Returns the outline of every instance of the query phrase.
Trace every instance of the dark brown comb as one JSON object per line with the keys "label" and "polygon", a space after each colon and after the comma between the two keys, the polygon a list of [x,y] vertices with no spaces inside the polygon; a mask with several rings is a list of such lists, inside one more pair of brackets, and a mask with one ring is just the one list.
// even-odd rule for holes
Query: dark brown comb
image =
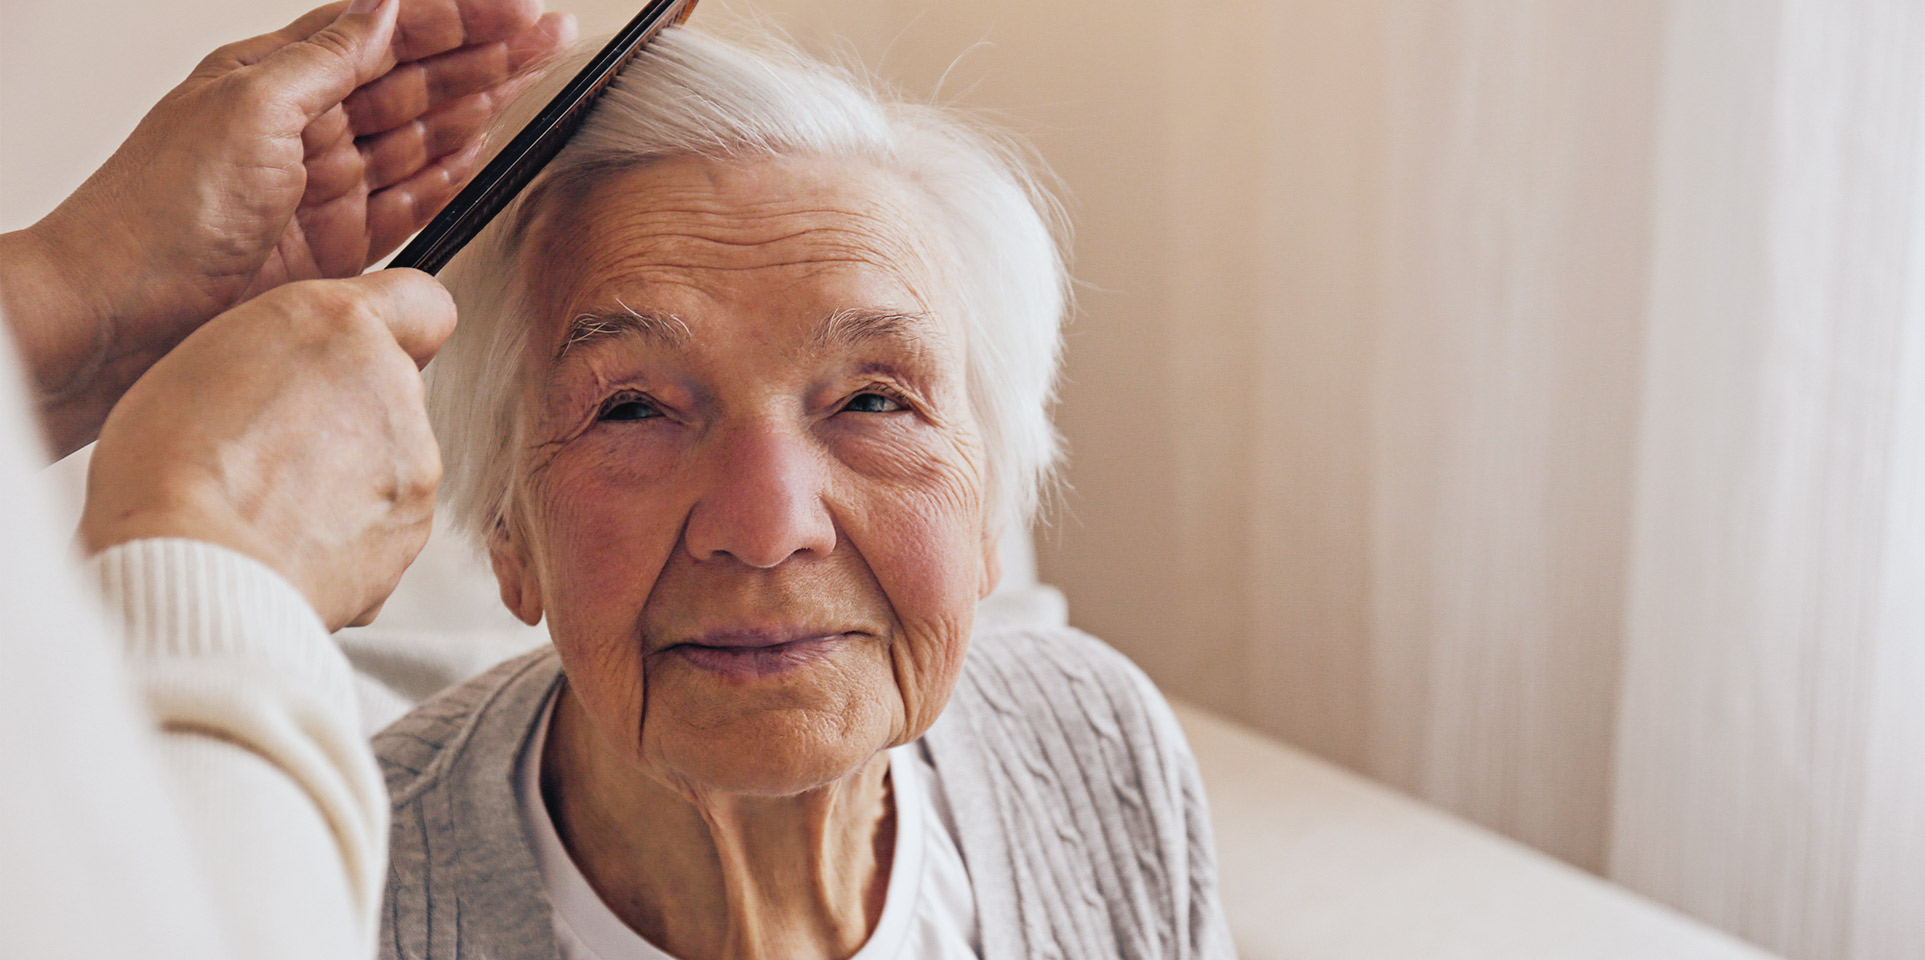
{"label": "dark brown comb", "polygon": [[650,0],[643,10],[606,44],[408,245],[391,260],[388,267],[408,267],[435,274],[552,160],[588,115],[590,108],[622,68],[665,27],[685,21],[697,0]]}

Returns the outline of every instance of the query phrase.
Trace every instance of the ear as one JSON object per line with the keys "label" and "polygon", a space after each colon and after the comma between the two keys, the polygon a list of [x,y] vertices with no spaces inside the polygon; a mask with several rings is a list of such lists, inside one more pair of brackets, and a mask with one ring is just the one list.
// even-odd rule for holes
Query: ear
{"label": "ear", "polygon": [[542,618],[540,580],[521,538],[512,531],[509,523],[504,519],[498,519],[488,542],[488,551],[504,605],[519,619],[530,626],[538,625]]}
{"label": "ear", "polygon": [[984,538],[982,579],[979,591],[979,600],[988,596],[1000,582],[1003,570],[1000,548],[1000,535],[986,526]]}

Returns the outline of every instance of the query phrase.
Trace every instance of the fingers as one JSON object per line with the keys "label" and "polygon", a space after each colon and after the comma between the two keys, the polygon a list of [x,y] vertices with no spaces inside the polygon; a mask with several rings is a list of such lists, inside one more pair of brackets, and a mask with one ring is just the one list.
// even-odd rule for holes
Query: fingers
{"label": "fingers", "polygon": [[[400,5],[392,40],[392,52],[397,63],[426,58],[465,46],[498,42],[513,38],[535,23],[541,11],[541,0],[408,0]],[[338,0],[307,12],[283,29],[221,48],[202,65],[229,68],[256,63],[286,45],[308,39],[332,23],[349,7],[349,0]]]}
{"label": "fingers", "polygon": [[395,38],[395,55],[399,62],[418,60],[467,46],[509,40],[535,24],[541,12],[541,0],[406,0]]}
{"label": "fingers", "polygon": [[424,226],[455,197],[467,180],[481,167],[485,143],[478,141],[457,153],[440,159],[436,163],[405,180],[371,195],[367,202],[367,223],[370,259],[377,259],[389,253],[416,231]]}
{"label": "fingers", "polygon": [[474,96],[450,104],[418,122],[368,139],[359,145],[366,167],[365,177],[370,191],[377,191],[408,178],[442,158],[482,139],[495,113],[490,97]]}
{"label": "fingers", "polygon": [[367,301],[388,327],[398,345],[420,366],[425,365],[453,331],[455,324],[455,309],[452,299],[445,289],[424,272],[406,269],[389,269],[339,282],[356,286],[367,296]]}
{"label": "fingers", "polygon": [[392,71],[355,91],[343,104],[354,135],[363,137],[398,128],[443,105],[489,89],[550,58],[573,41],[576,31],[572,15],[550,13],[508,40],[469,45],[428,58],[399,64]]}
{"label": "fingers", "polygon": [[[359,189],[325,202],[303,204],[297,213],[297,223],[290,233],[301,236],[312,269],[298,271],[294,275],[330,278],[357,276],[371,262],[365,241],[366,191]],[[315,242],[314,237],[348,238],[329,243]]]}
{"label": "fingers", "polygon": [[[414,63],[404,63],[357,90],[340,105],[319,115],[303,133],[307,177],[299,220],[315,236],[349,235],[366,240],[354,247],[355,263],[323,275],[346,276],[387,254],[432,218],[480,166],[487,132],[504,107],[538,78],[532,68],[574,42],[577,31],[573,16],[548,13],[505,40],[467,46]],[[410,10],[475,12],[480,0],[409,0],[402,15],[405,25]],[[503,14],[478,25],[483,31],[521,23],[517,3],[510,3]],[[368,197],[364,216],[345,234],[323,230],[324,220],[347,228],[353,218],[346,213]]]}
{"label": "fingers", "polygon": [[395,61],[391,52],[399,0],[358,0],[332,21],[305,39],[281,47],[254,64],[237,69],[232,76],[296,111],[311,123],[337,105],[358,87],[386,73]]}
{"label": "fingers", "polygon": [[331,259],[321,265],[322,276],[350,276],[394,250],[445,206],[480,166],[485,154],[485,141],[476,136],[452,152],[400,173],[400,179],[370,194],[370,175],[363,155],[349,138],[307,161],[308,188],[297,216],[303,230],[308,236],[349,235],[365,240],[337,262]]}
{"label": "fingers", "polygon": [[355,136],[368,136],[401,127],[437,107],[485,89],[508,78],[517,69],[510,61],[508,46],[501,42],[463,48],[425,60],[399,64],[395,69],[353,93],[342,105]]}
{"label": "fingers", "polygon": [[542,64],[565,51],[579,39],[579,28],[575,15],[568,13],[551,13],[543,15],[531,28],[507,40],[511,63],[519,64],[517,71]]}
{"label": "fingers", "polygon": [[302,142],[305,156],[309,161],[342,143],[352,141],[352,134],[346,112],[338,106],[326,111],[307,125],[302,132]]}
{"label": "fingers", "polygon": [[507,40],[513,57],[525,64],[538,63],[559,53],[576,42],[579,37],[579,26],[574,14],[557,12],[543,14],[530,29],[523,31]]}
{"label": "fingers", "polygon": [[[358,140],[350,135],[342,111],[330,111],[310,126],[305,136],[307,180],[303,205],[324,204],[356,191],[372,193],[413,178],[453,155],[481,145],[503,102],[525,86],[521,77],[490,90],[450,103],[403,127]],[[423,210],[430,217],[439,205]]]}
{"label": "fingers", "polygon": [[575,18],[565,14],[541,14],[541,0],[362,0],[355,6],[343,1],[316,8],[279,31],[223,46],[201,62],[196,76],[219,76],[242,71],[251,74],[265,94],[287,102],[312,119],[345,100],[351,129],[358,137],[393,129],[440,106],[494,86],[549,57],[575,40]]}

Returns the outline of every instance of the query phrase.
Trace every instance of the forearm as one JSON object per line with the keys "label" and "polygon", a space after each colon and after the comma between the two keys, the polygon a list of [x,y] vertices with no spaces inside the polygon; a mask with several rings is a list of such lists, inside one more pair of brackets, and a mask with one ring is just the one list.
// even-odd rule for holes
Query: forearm
{"label": "forearm", "polygon": [[373,956],[372,934],[359,919],[364,912],[343,869],[339,843],[303,786],[260,753],[207,732],[175,729],[161,732],[156,752],[209,900],[213,904],[228,957],[271,957],[277,960],[346,960]]}
{"label": "forearm", "polygon": [[304,599],[282,578],[239,554],[191,540],[148,540],[112,547],[93,561],[110,611],[124,623],[130,673],[162,732],[161,755],[229,943],[239,956],[358,956],[370,953],[383,889],[388,806],[386,792],[359,728],[348,665]]}
{"label": "forearm", "polygon": [[87,244],[65,239],[44,223],[0,235],[0,308],[26,373],[31,404],[55,459],[93,440],[112,405],[145,366],[134,367],[125,362],[110,362],[112,327],[109,311],[102,306],[105,290],[120,278],[96,278],[94,283],[79,274],[80,265],[91,261],[86,251],[72,248]]}

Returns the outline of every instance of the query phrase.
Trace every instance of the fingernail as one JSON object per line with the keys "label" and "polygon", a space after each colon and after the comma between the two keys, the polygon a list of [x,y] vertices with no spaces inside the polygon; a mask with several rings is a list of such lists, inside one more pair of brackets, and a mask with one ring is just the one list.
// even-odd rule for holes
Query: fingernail
{"label": "fingernail", "polygon": [[352,0],[345,12],[349,14],[365,14],[374,12],[385,0]]}

